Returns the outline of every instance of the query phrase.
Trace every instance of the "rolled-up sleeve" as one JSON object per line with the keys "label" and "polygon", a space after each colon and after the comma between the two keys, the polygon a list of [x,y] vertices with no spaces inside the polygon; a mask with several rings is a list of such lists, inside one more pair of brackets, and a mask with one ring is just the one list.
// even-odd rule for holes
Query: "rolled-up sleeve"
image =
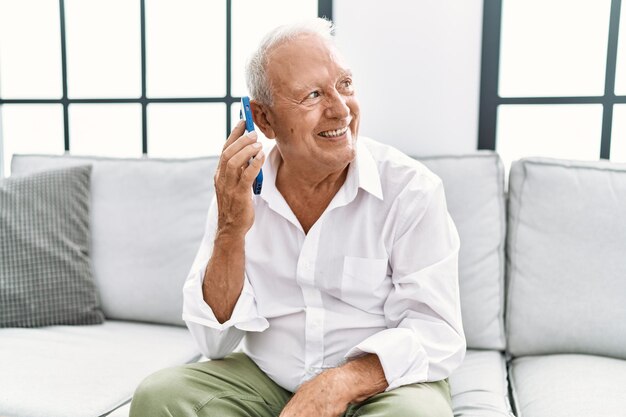
{"label": "rolled-up sleeve", "polygon": [[357,357],[365,353],[376,354],[381,362],[390,390],[408,384],[446,379],[462,362],[467,348],[462,325],[458,279],[458,256],[460,244],[456,228],[448,212],[443,187],[439,179],[412,207],[405,207],[400,211],[410,216],[402,218],[390,254],[393,287],[384,304],[384,311],[387,328],[367,338],[349,351],[345,358]]}
{"label": "rolled-up sleeve", "polygon": [[208,213],[204,237],[183,288],[183,312],[182,317],[201,352],[207,357],[213,359],[221,358],[232,352],[238,345],[247,331],[261,332],[269,326],[267,320],[258,314],[254,291],[246,275],[244,279],[243,289],[237,301],[230,319],[223,323],[219,322],[211,308],[205,301],[203,297],[203,281],[205,271],[212,254],[217,225],[217,208],[216,199],[214,198]]}

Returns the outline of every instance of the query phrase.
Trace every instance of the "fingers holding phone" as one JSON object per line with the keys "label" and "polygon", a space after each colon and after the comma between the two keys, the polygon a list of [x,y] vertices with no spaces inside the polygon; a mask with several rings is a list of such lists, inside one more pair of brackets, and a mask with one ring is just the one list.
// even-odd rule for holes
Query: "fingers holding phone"
{"label": "fingers holding phone", "polygon": [[245,121],[240,121],[235,127],[229,136],[222,151],[214,179],[218,208],[218,229],[239,235],[245,235],[252,225],[254,220],[254,210],[250,190],[265,160],[265,156],[262,150],[262,144],[258,141],[258,137],[254,130],[244,134],[245,128]]}
{"label": "fingers holding phone", "polygon": [[[245,123],[245,130],[250,133],[254,131],[254,125],[252,112],[250,102],[250,98],[247,96],[242,96],[241,101],[240,117]],[[253,194],[258,195],[261,193],[263,180],[263,173],[260,169],[253,181],[252,186]],[[252,163],[252,160],[249,162]]]}

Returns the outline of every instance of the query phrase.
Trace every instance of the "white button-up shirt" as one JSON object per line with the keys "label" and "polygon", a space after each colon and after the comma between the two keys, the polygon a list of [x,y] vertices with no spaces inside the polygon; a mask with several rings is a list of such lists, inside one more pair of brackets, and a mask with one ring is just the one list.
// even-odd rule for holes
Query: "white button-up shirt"
{"label": "white button-up shirt", "polygon": [[254,197],[255,220],[245,239],[245,273],[243,289],[229,320],[220,324],[203,298],[202,285],[204,273],[211,255],[218,220],[215,198],[209,211],[205,235],[184,287],[183,318],[203,354],[210,358],[221,358],[233,351],[244,337],[244,352],[275,382],[292,392],[302,383],[327,368],[339,366],[349,359],[369,352],[378,356],[389,384],[388,390],[407,384],[445,379],[463,361],[466,347],[461,318],[458,279],[459,237],[448,212],[441,180],[420,163],[392,148],[361,137],[357,143],[357,158],[350,164],[345,182],[322,215],[306,234],[274,183],[281,156],[275,147],[270,151],[264,166],[264,183],[261,195]]}

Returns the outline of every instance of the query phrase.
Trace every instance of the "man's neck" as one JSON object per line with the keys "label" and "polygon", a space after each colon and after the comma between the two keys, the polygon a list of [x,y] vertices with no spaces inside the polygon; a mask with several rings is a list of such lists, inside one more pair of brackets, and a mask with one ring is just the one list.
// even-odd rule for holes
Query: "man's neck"
{"label": "man's neck", "polygon": [[282,158],[277,167],[276,186],[300,223],[306,235],[309,230],[321,216],[346,180],[349,166],[334,172],[322,173],[288,164]]}
{"label": "man's neck", "polygon": [[290,164],[281,158],[277,168],[276,185],[281,193],[293,193],[307,195],[326,194],[330,192],[334,195],[341,187],[346,180],[349,164],[334,171],[320,172],[319,168],[307,167],[297,164]]}

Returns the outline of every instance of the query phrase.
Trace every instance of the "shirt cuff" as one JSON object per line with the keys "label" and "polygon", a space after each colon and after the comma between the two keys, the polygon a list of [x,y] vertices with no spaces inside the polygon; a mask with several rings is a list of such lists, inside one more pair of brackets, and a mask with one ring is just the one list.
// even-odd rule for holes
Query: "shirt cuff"
{"label": "shirt cuff", "polygon": [[388,385],[386,392],[404,385],[418,383],[427,381],[428,369],[428,360],[425,350],[412,330],[401,328],[393,328],[381,331],[369,337],[348,351],[344,358],[351,359],[370,353],[377,355],[383,368]]}
{"label": "shirt cuff", "polygon": [[184,298],[182,319],[185,321],[193,322],[222,332],[230,328],[234,327],[243,331],[261,332],[269,327],[269,322],[258,314],[254,292],[247,276],[244,276],[244,284],[240,295],[237,301],[230,319],[223,323],[219,322],[211,308],[204,300],[202,286],[204,270],[200,270],[187,280],[183,289]]}

